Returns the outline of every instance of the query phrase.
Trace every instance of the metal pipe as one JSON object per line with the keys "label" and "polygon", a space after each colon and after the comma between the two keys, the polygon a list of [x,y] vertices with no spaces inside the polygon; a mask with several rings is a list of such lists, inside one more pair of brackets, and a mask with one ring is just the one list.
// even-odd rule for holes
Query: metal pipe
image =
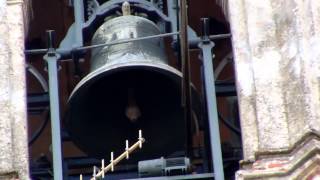
{"label": "metal pipe", "polygon": [[54,180],[63,180],[62,161],[61,143],[60,122],[59,100],[58,89],[58,75],[57,62],[60,56],[56,54],[55,56],[49,55],[45,55],[44,58],[47,61],[48,65],[49,88],[50,102],[51,124],[52,132],[51,131],[52,136],[52,146],[53,160]]}
{"label": "metal pipe", "polygon": [[217,104],[215,90],[214,75],[213,70],[212,55],[211,51],[214,46],[214,42],[205,43],[201,42],[198,47],[202,49],[203,62],[204,70],[205,88],[207,107],[209,123],[209,131],[210,137],[211,151],[213,159],[213,165],[214,169],[215,179],[222,180],[224,180],[224,176],[222,156],[220,140],[220,136],[218,119]]}

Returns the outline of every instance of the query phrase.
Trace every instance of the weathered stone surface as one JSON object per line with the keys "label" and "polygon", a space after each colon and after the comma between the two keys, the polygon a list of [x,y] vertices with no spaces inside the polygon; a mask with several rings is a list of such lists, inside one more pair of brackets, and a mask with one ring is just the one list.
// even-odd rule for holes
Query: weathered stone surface
{"label": "weathered stone surface", "polygon": [[0,175],[0,179],[12,179],[12,175],[17,176],[22,180],[29,179],[28,172],[28,152],[27,139],[26,116],[26,98],[25,75],[24,41],[24,22],[22,1],[12,1],[0,0],[0,108]]}
{"label": "weathered stone surface", "polygon": [[9,58],[9,52],[8,33],[7,16],[6,1],[2,0],[0,2],[0,62],[0,76],[1,81],[0,86],[1,91],[0,96],[0,137],[7,137],[5,138],[0,138],[0,150],[1,154],[0,159],[0,172],[4,172],[8,171],[12,169],[12,161],[13,156],[12,151],[12,146],[11,120],[11,115],[10,110],[11,106],[10,97],[10,84],[9,73],[10,66],[8,62]]}
{"label": "weathered stone surface", "polygon": [[297,142],[292,149],[286,150],[280,150],[277,152],[260,152],[256,154],[256,158],[254,163],[242,164],[242,170],[237,172],[237,179],[281,179],[285,180],[290,179],[307,179],[316,175],[320,175],[318,171],[320,167],[320,135],[315,133],[309,133],[303,137],[301,141]]}
{"label": "weathered stone surface", "polygon": [[296,143],[298,142],[310,132],[320,133],[320,34],[320,0],[267,0],[263,1],[241,0],[229,0],[229,14],[232,34],[235,62],[241,121],[243,135],[244,161],[256,163],[259,152],[278,152],[293,149]]}

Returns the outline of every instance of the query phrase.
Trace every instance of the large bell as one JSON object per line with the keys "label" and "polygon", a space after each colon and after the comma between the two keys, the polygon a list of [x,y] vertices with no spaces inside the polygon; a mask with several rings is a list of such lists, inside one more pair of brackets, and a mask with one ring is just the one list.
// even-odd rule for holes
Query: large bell
{"label": "large bell", "polygon": [[[111,151],[119,154],[125,150],[125,140],[128,139],[131,144],[137,141],[139,128],[143,131],[143,136],[146,140],[142,149],[130,157],[138,160],[161,157],[161,156],[168,157],[177,155],[185,150],[186,134],[185,124],[183,116],[183,110],[181,106],[181,73],[169,65],[163,50],[160,39],[147,39],[149,40],[137,41],[94,49],[91,53],[92,57],[91,62],[91,72],[76,86],[69,99],[69,107],[66,125],[68,131],[75,144],[81,149],[89,155],[95,157],[108,157]],[[114,18],[105,22],[96,32],[92,40],[92,44],[99,44],[124,39],[149,36],[159,34],[160,32],[157,26],[149,20],[141,17],[128,15]]]}

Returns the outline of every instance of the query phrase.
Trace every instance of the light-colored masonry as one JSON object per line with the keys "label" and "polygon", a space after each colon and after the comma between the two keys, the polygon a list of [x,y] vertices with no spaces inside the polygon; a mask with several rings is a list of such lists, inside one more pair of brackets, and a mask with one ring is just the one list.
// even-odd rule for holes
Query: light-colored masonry
{"label": "light-colored masonry", "polygon": [[25,7],[23,1],[11,0],[0,0],[0,179],[11,179],[17,177],[22,180],[29,179],[28,166],[27,126],[26,125],[26,98],[25,75],[24,40],[24,36],[25,30],[24,23],[26,19],[25,12]]}
{"label": "light-colored masonry", "polygon": [[320,168],[319,162],[320,106],[320,29],[320,0],[266,0],[262,1],[242,0],[229,0],[229,14],[232,36],[239,101],[244,154],[244,159],[241,163],[243,168],[237,174],[237,179],[302,179],[315,177]]}

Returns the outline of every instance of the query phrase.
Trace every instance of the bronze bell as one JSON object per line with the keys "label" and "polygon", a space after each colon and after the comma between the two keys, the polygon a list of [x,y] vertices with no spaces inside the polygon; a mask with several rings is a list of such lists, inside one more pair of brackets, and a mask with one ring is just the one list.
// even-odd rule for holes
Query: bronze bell
{"label": "bronze bell", "polygon": [[[138,160],[178,155],[185,152],[186,140],[186,132],[183,109],[181,105],[181,72],[168,65],[168,61],[161,45],[161,39],[148,39],[98,48],[92,50],[91,71],[86,77],[82,79],[73,91],[69,99],[66,126],[69,133],[74,142],[78,147],[89,155],[97,158],[106,157],[113,151],[118,154],[124,151],[126,138],[131,144],[137,141],[137,134],[139,129],[143,130],[143,135],[146,140],[143,148],[131,156],[134,160]],[[114,18],[107,21],[98,28],[92,40],[92,44],[99,44],[124,39],[142,37],[160,34],[158,27],[151,21],[142,17],[128,15]]]}

